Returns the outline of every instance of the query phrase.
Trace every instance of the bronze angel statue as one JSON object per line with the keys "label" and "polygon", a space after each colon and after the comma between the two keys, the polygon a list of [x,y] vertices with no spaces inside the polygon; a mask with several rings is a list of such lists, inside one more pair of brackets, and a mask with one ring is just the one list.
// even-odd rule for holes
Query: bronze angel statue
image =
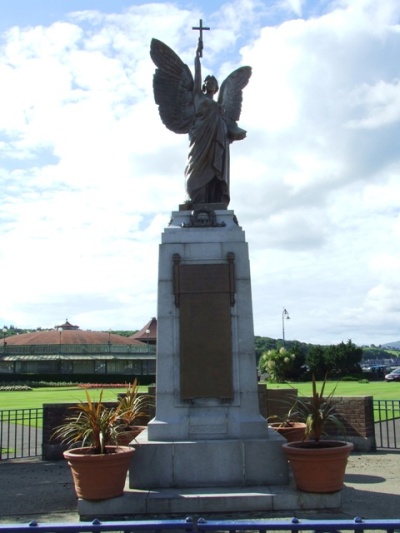
{"label": "bronze angel statue", "polygon": [[161,119],[166,127],[176,133],[188,133],[190,143],[188,160],[185,172],[187,194],[193,204],[218,203],[229,204],[229,143],[245,138],[247,132],[236,125],[241,113],[242,91],[251,76],[251,68],[246,66],[233,71],[221,85],[217,102],[213,99],[218,90],[218,82],[214,76],[207,76],[202,83],[201,62],[203,43],[200,37],[194,63],[194,79],[189,68],[172,49],[157,39],[152,39],[150,55],[157,68],[154,75],[153,84],[155,102],[158,106]]}

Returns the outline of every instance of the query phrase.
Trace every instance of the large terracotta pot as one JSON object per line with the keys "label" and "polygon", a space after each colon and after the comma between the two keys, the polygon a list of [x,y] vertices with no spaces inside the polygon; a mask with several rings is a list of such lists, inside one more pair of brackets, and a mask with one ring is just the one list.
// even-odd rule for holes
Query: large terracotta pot
{"label": "large terracotta pot", "polygon": [[133,448],[122,446],[106,446],[108,454],[92,454],[90,448],[78,448],[65,451],[63,455],[68,461],[74,481],[75,489],[78,498],[90,500],[99,500],[111,498],[119,496],[123,493],[127,474],[133,454],[135,450]]}
{"label": "large terracotta pot", "polygon": [[117,439],[117,441],[118,445],[127,446],[128,446],[130,442],[136,438],[145,428],[146,430],[146,426],[133,426],[129,428],[129,429],[118,434]]}
{"label": "large terracotta pot", "polygon": [[290,463],[293,473],[297,488],[302,491],[316,493],[327,493],[339,491],[343,488],[343,484],[346,466],[349,454],[354,447],[352,443],[340,441],[322,441],[318,444],[313,441],[305,441],[303,442],[288,442],[282,445],[285,453]]}
{"label": "large terracotta pot", "polygon": [[289,442],[298,441],[302,441],[305,434],[306,424],[301,422],[290,422],[290,426],[284,426],[280,423],[271,423],[270,426],[276,431],[280,434]]}

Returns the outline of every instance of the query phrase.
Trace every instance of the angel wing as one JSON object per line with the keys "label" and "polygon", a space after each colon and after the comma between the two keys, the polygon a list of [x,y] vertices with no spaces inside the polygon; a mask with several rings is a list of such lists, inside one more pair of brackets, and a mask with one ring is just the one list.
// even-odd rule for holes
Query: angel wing
{"label": "angel wing", "polygon": [[157,68],[153,78],[153,88],[155,101],[159,108],[159,112],[162,122],[167,128],[176,133],[188,133],[192,124],[194,117],[193,84],[193,76],[188,66],[184,64],[175,52],[165,44],[157,39],[153,38],[151,42],[150,51],[150,55]]}
{"label": "angel wing", "polygon": [[242,92],[243,88],[247,85],[252,73],[251,67],[247,66],[239,68],[231,73],[222,84],[219,93],[218,102],[224,109],[224,118],[226,123],[227,123],[229,135],[232,140],[237,140],[242,139],[246,136],[246,131],[238,127],[236,122],[239,120],[241,111],[243,97]]}

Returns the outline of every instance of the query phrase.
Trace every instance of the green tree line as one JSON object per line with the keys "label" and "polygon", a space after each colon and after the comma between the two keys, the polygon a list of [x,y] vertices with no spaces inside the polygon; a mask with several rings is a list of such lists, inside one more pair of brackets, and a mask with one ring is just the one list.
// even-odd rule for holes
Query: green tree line
{"label": "green tree line", "polygon": [[363,356],[363,349],[357,346],[350,340],[346,343],[342,342],[336,345],[325,346],[308,344],[297,342],[285,342],[285,346],[278,342],[274,345],[268,340],[264,345],[258,337],[258,349],[262,350],[261,346],[266,347],[259,356],[258,367],[261,374],[266,373],[269,379],[276,382],[294,381],[308,379],[313,375],[318,379],[323,379],[327,373],[333,379],[349,376],[357,377],[362,375],[361,363]]}

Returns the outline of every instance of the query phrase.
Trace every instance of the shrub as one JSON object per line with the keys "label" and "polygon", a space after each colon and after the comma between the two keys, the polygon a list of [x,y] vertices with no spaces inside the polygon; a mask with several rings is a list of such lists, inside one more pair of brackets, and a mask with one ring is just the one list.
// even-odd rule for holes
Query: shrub
{"label": "shrub", "polygon": [[283,383],[286,379],[288,374],[291,372],[294,366],[295,355],[289,352],[283,347],[278,350],[269,350],[261,356],[259,363],[259,369],[261,373],[267,372],[269,380],[279,383]]}
{"label": "shrub", "polygon": [[0,390],[1,392],[8,391],[30,391],[34,390],[30,387],[25,385],[8,385],[6,386],[0,386]]}

